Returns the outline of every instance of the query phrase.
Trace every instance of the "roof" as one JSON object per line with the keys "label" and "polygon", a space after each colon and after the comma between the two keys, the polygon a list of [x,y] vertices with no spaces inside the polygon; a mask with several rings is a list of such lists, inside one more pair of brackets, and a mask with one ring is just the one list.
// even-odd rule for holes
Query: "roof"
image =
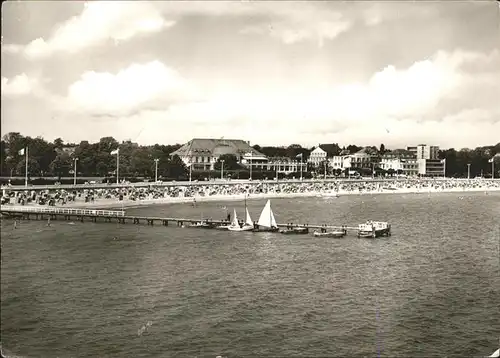
{"label": "roof", "polygon": [[322,149],[323,148],[318,147],[314,149],[311,153],[325,153],[327,152]]}
{"label": "roof", "polygon": [[376,151],[369,147],[365,147],[353,154],[364,155],[371,155],[369,156],[377,155]]}
{"label": "roof", "polygon": [[395,157],[400,158],[414,158],[415,156],[415,154],[408,150],[402,149],[396,149],[383,155],[384,158],[391,158]]}
{"label": "roof", "polygon": [[214,139],[194,138],[177,150],[170,154],[171,156],[176,155],[183,156],[188,155],[218,155],[222,153],[228,154],[243,155],[250,152],[254,155],[265,156],[250,146],[248,142],[238,139]]}

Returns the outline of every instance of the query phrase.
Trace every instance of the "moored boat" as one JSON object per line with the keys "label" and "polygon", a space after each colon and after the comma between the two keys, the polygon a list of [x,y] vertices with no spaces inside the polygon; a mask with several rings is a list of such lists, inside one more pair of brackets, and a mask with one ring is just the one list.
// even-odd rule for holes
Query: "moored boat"
{"label": "moored boat", "polygon": [[384,236],[391,236],[391,225],[386,222],[367,221],[367,222],[358,226],[358,237],[369,238],[374,238]]}
{"label": "moored boat", "polygon": [[345,230],[334,230],[336,231],[324,232],[314,231],[313,235],[316,237],[322,237],[341,238],[347,235]]}
{"label": "moored boat", "polygon": [[238,225],[239,226],[232,225],[228,228],[230,232],[231,231],[250,231],[254,230],[254,225],[249,213],[248,208],[246,208],[246,217],[245,221],[242,226]]}
{"label": "moored boat", "polygon": [[200,220],[202,221],[198,221],[190,225],[191,227],[198,228],[212,228],[213,226],[206,221],[204,220]]}
{"label": "moored boat", "polygon": [[281,230],[279,232],[286,235],[295,234],[307,234],[309,233],[309,229],[306,227],[291,227],[293,228],[289,228]]}
{"label": "moored boat", "polygon": [[260,215],[259,219],[257,223],[257,227],[252,230],[258,232],[275,232],[279,231],[273,212],[271,208],[271,204],[270,200],[268,200]]}

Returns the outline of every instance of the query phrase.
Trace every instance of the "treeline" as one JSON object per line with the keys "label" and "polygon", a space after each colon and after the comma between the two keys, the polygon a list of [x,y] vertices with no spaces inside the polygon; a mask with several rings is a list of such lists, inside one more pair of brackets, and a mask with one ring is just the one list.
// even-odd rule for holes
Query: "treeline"
{"label": "treeline", "polygon": [[[25,156],[21,150],[28,148],[29,163],[28,172],[29,177],[70,177],[74,175],[75,159],[76,158],[77,177],[115,177],[117,156],[110,153],[120,147],[119,159],[120,163],[120,178],[155,178],[155,159],[158,159],[158,176],[164,180],[179,180],[188,178],[188,169],[177,155],[172,157],[169,154],[180,148],[182,144],[142,146],[130,141],[119,142],[112,137],[104,137],[94,144],[84,140],[77,144],[66,143],[60,138],[49,142],[40,137],[34,138],[23,136],[19,133],[7,133],[1,140],[0,157],[0,173],[2,177],[25,176]],[[500,143],[495,145],[480,147],[473,149],[450,149],[439,151],[440,159],[446,158],[446,176],[467,177],[467,163],[470,167],[471,176],[484,175],[491,175],[491,164],[487,161],[496,154],[500,154]],[[302,154],[302,160],[306,161],[314,147],[305,148],[297,144],[293,144],[287,147],[278,147],[253,145],[254,148],[268,157],[282,157],[294,160]],[[336,155],[354,153],[363,148],[355,145],[341,147],[336,143],[321,144],[321,148],[327,152],[328,157]],[[223,170],[234,171],[231,176],[242,178],[249,177],[246,169],[226,158]],[[371,146],[372,150],[380,155],[390,152],[382,143],[379,147]],[[272,176],[272,172],[259,174],[256,170],[251,177]],[[198,179],[199,173],[192,172],[193,180]],[[216,173],[207,173],[214,178]],[[215,169],[220,170],[220,162]],[[500,169],[498,162],[496,171]],[[308,170],[313,169],[308,165]]]}

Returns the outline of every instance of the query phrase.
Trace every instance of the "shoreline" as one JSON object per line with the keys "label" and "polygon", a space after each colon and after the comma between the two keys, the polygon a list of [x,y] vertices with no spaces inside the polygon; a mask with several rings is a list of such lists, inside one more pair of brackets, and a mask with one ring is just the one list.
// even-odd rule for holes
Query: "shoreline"
{"label": "shoreline", "polygon": [[[191,197],[173,197],[132,201],[126,200],[121,201],[117,199],[101,199],[98,201],[85,203],[79,202],[74,202],[62,205],[56,205],[53,207],[66,208],[90,208],[97,209],[112,208],[119,209],[132,208],[146,206],[192,203],[195,198],[196,203],[214,201],[227,202],[245,200],[245,194],[234,194],[230,195],[197,196]],[[445,189],[413,188],[408,188],[393,190],[369,191],[349,191],[339,190],[338,196],[366,195],[405,194],[423,194],[446,193],[491,192],[500,191],[500,187],[487,188],[449,188]],[[275,199],[282,198],[300,198],[315,197],[324,199],[337,197],[335,192],[326,193],[316,192],[308,192],[306,193],[277,193],[251,194],[247,196],[247,200]],[[28,206],[40,206],[38,205],[25,205]]]}

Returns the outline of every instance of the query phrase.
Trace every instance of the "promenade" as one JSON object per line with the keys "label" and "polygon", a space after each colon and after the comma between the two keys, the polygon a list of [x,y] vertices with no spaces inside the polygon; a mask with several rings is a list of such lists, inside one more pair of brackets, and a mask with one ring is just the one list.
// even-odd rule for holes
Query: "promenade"
{"label": "promenade", "polygon": [[186,182],[115,184],[33,186],[27,188],[23,187],[2,187],[2,194],[1,199],[2,205],[38,205],[72,207],[110,207],[191,202],[195,202],[211,200],[236,200],[266,198],[318,196],[324,197],[342,195],[398,193],[419,193],[481,191],[491,191],[500,190],[500,179],[452,179],[436,178],[434,179],[396,179],[316,180],[258,181],[234,181]]}

